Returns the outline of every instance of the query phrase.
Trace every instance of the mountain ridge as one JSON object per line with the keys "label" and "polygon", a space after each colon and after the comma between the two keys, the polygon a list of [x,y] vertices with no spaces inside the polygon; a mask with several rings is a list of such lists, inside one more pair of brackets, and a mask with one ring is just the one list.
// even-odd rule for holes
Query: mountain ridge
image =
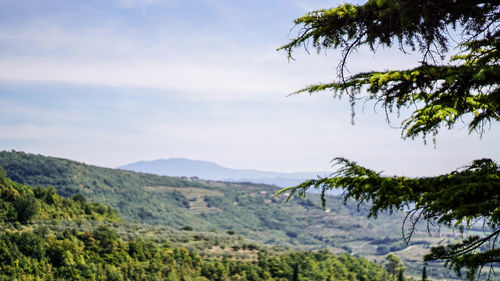
{"label": "mountain ridge", "polygon": [[179,177],[197,177],[201,179],[234,182],[250,182],[258,184],[268,184],[283,187],[293,186],[299,184],[305,180],[328,174],[327,172],[276,172],[253,169],[236,169],[225,167],[213,162],[201,160],[195,160],[179,157],[174,158],[160,159],[147,161],[143,160],[117,167],[119,169],[145,173],[149,173],[159,175]]}

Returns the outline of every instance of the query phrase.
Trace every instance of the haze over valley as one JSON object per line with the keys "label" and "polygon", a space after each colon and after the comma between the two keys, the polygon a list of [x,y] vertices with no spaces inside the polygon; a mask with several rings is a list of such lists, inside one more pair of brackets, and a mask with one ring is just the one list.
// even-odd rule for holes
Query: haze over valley
{"label": "haze over valley", "polygon": [[224,167],[209,161],[192,160],[184,158],[170,158],[168,159],[161,159],[150,161],[140,161],[118,167],[120,169],[128,170],[138,172],[178,177],[197,177],[201,179],[220,181],[241,182],[247,182],[267,184],[283,187],[295,186],[308,179],[329,175],[327,172],[306,172],[284,173],[245,169],[233,169]]}

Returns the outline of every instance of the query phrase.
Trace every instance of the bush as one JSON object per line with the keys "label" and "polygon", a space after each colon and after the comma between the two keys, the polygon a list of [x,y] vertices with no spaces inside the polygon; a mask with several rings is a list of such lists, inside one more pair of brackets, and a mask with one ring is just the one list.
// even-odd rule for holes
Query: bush
{"label": "bush", "polygon": [[16,238],[16,243],[20,251],[25,255],[34,258],[42,258],[45,254],[45,248],[43,238],[33,233],[29,232],[24,232]]}
{"label": "bush", "polygon": [[39,205],[36,199],[33,195],[27,195],[19,197],[15,202],[14,200],[14,207],[17,213],[17,219],[20,223],[24,224],[31,220],[38,212],[39,208]]}
{"label": "bush", "polygon": [[81,194],[77,194],[72,197],[73,201],[81,203],[85,203],[86,202],[86,198],[82,195]]}

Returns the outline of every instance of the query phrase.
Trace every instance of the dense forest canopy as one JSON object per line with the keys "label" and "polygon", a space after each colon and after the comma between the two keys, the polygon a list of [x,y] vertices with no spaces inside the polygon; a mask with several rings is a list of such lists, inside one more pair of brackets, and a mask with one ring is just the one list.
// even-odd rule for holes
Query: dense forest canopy
{"label": "dense forest canopy", "polygon": [[[274,253],[264,249],[257,251],[255,246],[246,250],[254,253],[255,258],[243,260],[227,257],[222,258],[208,257],[202,258],[198,252],[181,247],[173,247],[155,240],[132,237],[121,237],[114,227],[120,221],[114,210],[100,203],[90,203],[81,195],[76,195],[71,198],[62,198],[55,193],[53,188],[34,188],[14,182],[5,176],[4,172],[0,170],[0,280],[200,280],[356,280],[391,281],[396,279],[395,275],[387,272],[381,265],[347,255],[334,255],[326,251],[314,252],[304,252]],[[90,225],[91,229],[81,229],[80,225]],[[198,233],[198,240],[206,237]],[[232,250],[237,251],[235,244]]]}
{"label": "dense forest canopy", "polygon": [[[310,86],[298,91],[312,93],[331,89],[336,97],[348,96],[354,111],[354,104],[359,101],[372,101],[383,107],[389,119],[390,112],[404,110],[411,112],[401,123],[402,138],[426,137],[430,135],[434,138],[442,128],[452,129],[458,121],[468,125],[469,133],[476,132],[483,134],[490,123],[500,121],[500,32],[499,28],[500,10],[498,1],[446,0],[433,1],[419,0],[370,0],[361,5],[347,4],[311,12],[295,20],[299,30],[297,36],[279,49],[287,51],[291,59],[295,48],[312,46],[318,50],[327,49],[340,49],[342,53],[338,67],[338,80]],[[407,242],[411,237],[416,221],[423,220],[430,224],[434,223],[466,228],[478,223],[483,223],[485,234],[468,236],[458,243],[433,248],[425,260],[444,260],[459,273],[461,268],[468,268],[467,278],[474,279],[478,270],[500,261],[500,250],[495,243],[500,233],[500,169],[497,163],[489,159],[481,159],[448,174],[435,177],[412,179],[398,176],[388,177],[343,158],[336,158],[335,162],[340,168],[331,177],[307,181],[297,186],[283,190],[304,195],[306,190],[311,187],[321,188],[324,195],[327,189],[344,188],[344,200],[351,198],[370,206],[370,216],[376,217],[383,210],[399,210],[410,208],[405,224]],[[370,71],[347,75],[346,68],[350,54],[367,45],[374,54],[379,46],[390,47],[396,44],[400,51],[421,54],[419,65],[411,69],[378,71]],[[451,48],[455,53],[448,53]]]}

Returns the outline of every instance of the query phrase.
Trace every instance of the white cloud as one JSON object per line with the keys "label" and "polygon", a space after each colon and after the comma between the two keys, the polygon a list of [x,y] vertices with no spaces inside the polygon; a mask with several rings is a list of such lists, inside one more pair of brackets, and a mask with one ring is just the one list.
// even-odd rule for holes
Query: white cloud
{"label": "white cloud", "polygon": [[[382,114],[358,114],[356,126],[350,127],[349,107],[346,101],[332,101],[328,93],[296,96],[285,98],[286,94],[315,82],[327,82],[334,79],[339,53],[332,51],[308,55],[298,48],[295,61],[287,63],[286,53],[274,51],[281,43],[274,31],[277,26],[259,22],[253,30],[227,31],[220,25],[212,30],[201,24],[194,29],[163,22],[142,28],[130,24],[118,17],[74,24],[63,24],[56,19],[42,18],[23,21],[19,26],[0,24],[0,83],[42,82],[29,89],[35,95],[38,90],[36,86],[54,82],[72,86],[68,89],[78,89],[93,85],[90,90],[98,93],[87,99],[84,93],[74,93],[77,101],[64,107],[51,108],[44,105],[28,105],[30,98],[11,104],[0,98],[0,114],[16,122],[0,125],[0,145],[5,149],[17,149],[66,157],[111,167],[138,160],[177,156],[215,161],[230,167],[290,171],[327,169],[329,160],[336,156],[345,156],[378,170],[385,169],[388,173],[419,174],[433,174],[450,170],[474,158],[484,151],[497,157],[498,134],[481,142],[460,132],[448,135],[436,151],[432,146],[423,146],[420,141],[401,141],[399,131],[387,128]],[[350,57],[349,67],[352,72],[390,68],[406,68],[419,59],[399,54],[397,50],[381,50],[374,56],[364,49]],[[126,8],[139,9],[179,3],[175,1],[143,0],[121,0],[119,4]],[[220,14],[237,21],[239,14],[217,1],[206,0]],[[331,0],[301,1],[304,10],[332,6]],[[110,104],[92,103],[92,99],[99,95],[119,97],[104,101]],[[264,36],[247,41],[247,36],[260,33]],[[279,36],[286,36],[288,25]],[[52,97],[50,91],[45,91],[46,97]],[[252,18],[251,10],[245,18]]]}
{"label": "white cloud", "polygon": [[[0,43],[7,51],[0,55],[0,80],[68,82],[123,87],[146,87],[184,91],[199,92],[197,98],[215,98],[222,93],[226,99],[229,92],[233,94],[229,97],[235,99],[257,97],[256,93],[275,93],[281,96],[313,83],[335,80],[335,68],[339,57],[338,52],[330,52],[327,57],[323,55],[306,55],[299,49],[296,53],[296,60],[287,64],[286,53],[274,51],[280,43],[266,42],[255,42],[250,45],[230,37],[224,37],[220,34],[199,34],[181,33],[174,27],[170,28],[160,27],[156,30],[143,32],[130,28],[125,28],[113,20],[78,28],[59,25],[49,21],[38,20],[19,27],[0,26]],[[409,56],[395,55],[397,51],[383,51],[375,57],[370,57],[369,53],[361,49],[360,54],[351,55],[349,66],[353,72],[364,70],[369,67],[380,68],[406,65],[416,59]]]}
{"label": "white cloud", "polygon": [[97,62],[76,64],[69,62],[60,62],[52,60],[34,59],[14,59],[0,61],[0,76],[1,80],[51,82],[68,82],[120,87],[145,87],[183,91],[198,92],[197,96],[203,98],[203,95],[217,96],[219,92],[227,98],[227,93],[235,93],[231,98],[236,98],[243,93],[272,92],[285,94],[291,91],[290,83],[282,83],[287,78],[281,77],[275,78],[275,73],[265,70],[259,74],[244,68],[218,64],[190,64],[182,62],[158,61],[129,61],[102,63]]}
{"label": "white cloud", "polygon": [[[14,53],[5,53],[0,56],[0,80],[50,82],[65,82],[124,87],[145,87],[196,92],[196,98],[228,98],[227,93],[233,94],[229,98],[250,98],[257,93],[278,93],[280,97],[313,81],[310,77],[321,72],[326,73],[330,72],[330,64],[313,58],[289,65],[284,54],[275,52],[273,44],[259,44],[255,46],[247,46],[228,39],[223,39],[206,35],[191,37],[185,34],[182,39],[175,36],[163,38],[149,38],[149,35],[138,35],[132,31],[122,31],[112,24],[75,30],[68,30],[61,26],[47,23],[38,22],[13,30],[3,27],[0,39],[3,45],[10,46]],[[317,67],[310,67],[316,71],[305,74],[302,69],[311,62]],[[207,48],[214,45],[221,45],[217,48]]]}

